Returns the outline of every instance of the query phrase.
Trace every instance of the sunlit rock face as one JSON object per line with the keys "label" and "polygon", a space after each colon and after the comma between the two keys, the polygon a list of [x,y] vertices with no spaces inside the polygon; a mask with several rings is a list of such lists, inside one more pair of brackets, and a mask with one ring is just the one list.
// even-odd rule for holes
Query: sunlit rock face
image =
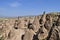
{"label": "sunlit rock face", "polygon": [[36,16],[30,16],[24,17],[10,18],[6,18],[2,19],[4,18],[0,19],[0,40],[60,40],[60,14],[56,15],[58,14],[45,14],[45,11],[44,14]]}

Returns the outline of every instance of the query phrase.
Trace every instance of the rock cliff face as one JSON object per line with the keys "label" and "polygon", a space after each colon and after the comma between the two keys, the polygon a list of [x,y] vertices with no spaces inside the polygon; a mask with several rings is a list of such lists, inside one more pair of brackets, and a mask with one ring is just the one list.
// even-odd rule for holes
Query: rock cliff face
{"label": "rock cliff face", "polygon": [[52,13],[50,14],[45,14],[45,13],[44,11],[43,15],[33,16],[28,17],[24,17],[10,18],[0,19],[0,40],[60,40],[60,12],[59,14],[55,13],[57,14]]}

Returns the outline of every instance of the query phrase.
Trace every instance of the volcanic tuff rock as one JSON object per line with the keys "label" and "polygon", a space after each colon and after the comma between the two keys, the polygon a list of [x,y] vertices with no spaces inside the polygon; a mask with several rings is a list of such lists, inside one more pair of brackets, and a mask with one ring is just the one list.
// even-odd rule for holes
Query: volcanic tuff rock
{"label": "volcanic tuff rock", "polygon": [[28,16],[30,17],[26,16],[28,17],[24,17],[10,18],[0,18],[0,40],[60,40],[60,13],[59,12],[46,14],[45,13],[44,11],[43,15],[33,16]]}

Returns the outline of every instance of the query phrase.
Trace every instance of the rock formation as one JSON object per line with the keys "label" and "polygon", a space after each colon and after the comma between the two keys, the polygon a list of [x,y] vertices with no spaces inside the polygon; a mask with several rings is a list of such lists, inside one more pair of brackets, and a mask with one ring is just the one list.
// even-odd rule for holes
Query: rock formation
{"label": "rock formation", "polygon": [[30,17],[26,16],[28,17],[24,17],[10,18],[0,19],[0,40],[60,40],[60,12],[59,14],[55,14],[49,13],[51,14],[45,14],[45,11],[42,15],[34,16],[28,16]]}

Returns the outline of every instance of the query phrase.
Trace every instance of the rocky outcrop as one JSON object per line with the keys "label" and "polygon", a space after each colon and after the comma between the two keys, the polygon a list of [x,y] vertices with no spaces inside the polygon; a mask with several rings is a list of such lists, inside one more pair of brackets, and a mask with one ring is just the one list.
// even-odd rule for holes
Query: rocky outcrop
{"label": "rocky outcrop", "polygon": [[60,40],[60,14],[45,14],[45,13],[44,11],[43,15],[33,16],[28,17],[24,17],[10,18],[6,18],[1,20],[0,18],[0,40]]}

